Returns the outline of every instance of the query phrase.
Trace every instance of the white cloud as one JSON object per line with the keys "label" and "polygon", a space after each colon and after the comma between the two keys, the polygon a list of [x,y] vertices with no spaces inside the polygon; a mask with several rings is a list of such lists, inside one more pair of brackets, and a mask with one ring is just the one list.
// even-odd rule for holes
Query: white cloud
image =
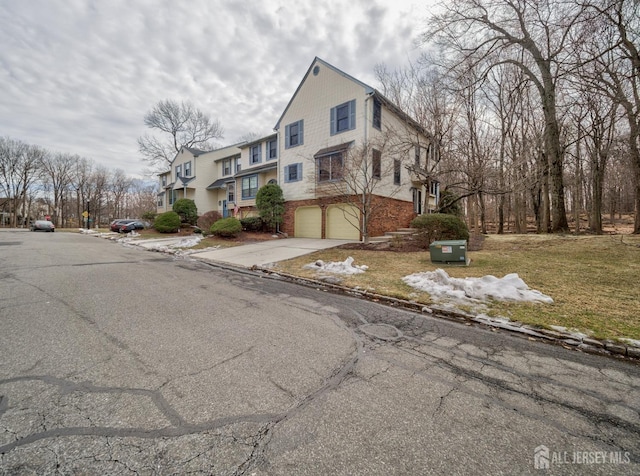
{"label": "white cloud", "polygon": [[410,0],[369,0],[310,2],[211,0],[170,1],[74,0],[0,1],[0,83],[0,134],[53,150],[78,154],[113,169],[120,168],[131,174],[140,174],[144,167],[137,150],[137,138],[147,132],[142,116],[161,99],[188,100],[222,123],[226,131],[224,143],[229,145],[248,132],[269,133],[314,57],[318,56],[355,77],[375,86],[374,66],[380,62],[396,68],[416,53],[415,44],[429,3]]}

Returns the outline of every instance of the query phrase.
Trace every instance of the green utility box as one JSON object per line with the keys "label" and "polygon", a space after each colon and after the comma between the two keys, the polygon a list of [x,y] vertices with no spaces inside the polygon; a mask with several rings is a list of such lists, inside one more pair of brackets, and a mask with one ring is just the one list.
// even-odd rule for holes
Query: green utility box
{"label": "green utility box", "polygon": [[432,263],[438,263],[467,266],[469,263],[467,256],[467,242],[464,240],[449,240],[447,241],[436,241],[430,244],[430,258]]}

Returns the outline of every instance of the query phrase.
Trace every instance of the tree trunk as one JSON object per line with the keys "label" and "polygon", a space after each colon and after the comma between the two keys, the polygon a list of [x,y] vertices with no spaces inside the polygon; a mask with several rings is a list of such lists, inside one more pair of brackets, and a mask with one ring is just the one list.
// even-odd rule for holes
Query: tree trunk
{"label": "tree trunk", "polygon": [[550,193],[551,222],[549,227],[545,226],[545,230],[555,233],[569,231],[566,213],[563,177],[563,152],[560,145],[560,128],[557,120],[555,94],[555,86],[548,65],[544,64],[542,69],[543,75],[544,90],[541,91],[545,121],[544,140],[545,154],[548,160],[548,179],[547,189]]}

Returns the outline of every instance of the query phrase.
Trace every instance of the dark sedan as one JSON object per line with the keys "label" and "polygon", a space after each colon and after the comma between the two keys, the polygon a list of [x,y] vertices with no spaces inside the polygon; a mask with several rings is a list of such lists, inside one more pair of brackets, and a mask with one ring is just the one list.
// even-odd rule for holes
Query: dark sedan
{"label": "dark sedan", "polygon": [[36,220],[36,221],[32,223],[30,227],[31,231],[39,231],[54,232],[55,228],[54,224],[50,221],[46,220]]}
{"label": "dark sedan", "polygon": [[120,224],[119,233],[128,233],[135,230],[139,230],[147,228],[150,226],[148,222],[146,222],[139,220],[132,221],[126,222]]}
{"label": "dark sedan", "polygon": [[133,221],[135,220],[129,219],[115,219],[117,220],[113,220],[110,224],[110,230],[113,232],[119,232],[122,225]]}

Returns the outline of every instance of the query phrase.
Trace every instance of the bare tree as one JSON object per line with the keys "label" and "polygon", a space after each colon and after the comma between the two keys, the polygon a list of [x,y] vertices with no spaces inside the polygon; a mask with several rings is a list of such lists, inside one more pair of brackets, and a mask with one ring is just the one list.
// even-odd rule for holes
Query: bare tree
{"label": "bare tree", "polygon": [[125,206],[125,199],[127,194],[131,188],[133,180],[125,175],[124,171],[117,168],[111,176],[109,187],[110,195],[112,199],[112,207],[110,207],[111,213],[111,218],[125,217],[129,216],[124,212]]}
{"label": "bare tree", "polygon": [[464,62],[473,57],[486,70],[505,63],[513,64],[522,70],[536,87],[545,121],[544,136],[544,156],[548,162],[551,202],[551,232],[561,232],[569,230],[564,199],[563,166],[564,151],[561,145],[556,96],[559,81],[566,72],[564,65],[568,52],[567,44],[574,41],[574,27],[586,18],[585,10],[577,4],[556,0],[541,2],[534,0],[460,0],[456,2],[442,2],[443,13],[433,17],[430,27],[425,35],[425,40],[437,39],[440,45],[452,48]]}
{"label": "bare tree", "polygon": [[214,120],[207,116],[190,103],[184,101],[180,103],[172,100],[163,100],[156,104],[153,109],[146,114],[144,118],[145,125],[155,131],[161,133],[161,137],[150,135],[141,136],[138,140],[139,150],[146,162],[160,171],[168,167],[178,151],[183,147],[210,150],[214,147],[212,141],[223,138],[223,129],[218,120]]}
{"label": "bare tree", "polygon": [[[634,0],[603,0],[590,2],[588,6],[597,12],[604,25],[604,33],[594,40],[600,50],[593,61],[595,73],[590,84],[621,107],[627,120],[629,151],[635,185],[634,222],[634,233],[640,233],[640,39],[640,4]],[[600,38],[604,36],[608,40],[604,45]]]}
{"label": "bare tree", "polygon": [[[395,146],[396,152],[408,156],[414,153],[417,160],[405,162],[404,166],[414,178],[416,182],[420,182],[429,191],[433,182],[439,182],[447,176],[450,182],[457,180],[451,177],[460,168],[450,165],[453,159],[454,132],[460,112],[459,99],[447,84],[449,80],[435,64],[430,56],[425,53],[416,64],[410,63],[407,68],[390,71],[383,65],[377,65],[375,71],[384,95],[402,110],[407,111],[418,127],[408,123],[405,131],[396,131]],[[430,210],[429,193],[424,196],[423,210]]]}
{"label": "bare tree", "polygon": [[53,195],[53,200],[51,204],[53,211],[54,221],[58,226],[62,226],[62,212],[67,189],[71,186],[72,182],[73,172],[77,166],[80,159],[77,155],[57,153],[47,155],[42,162],[45,185]]}
{"label": "bare tree", "polygon": [[392,158],[394,147],[391,143],[390,138],[396,135],[388,131],[377,139],[357,144],[353,144],[347,149],[338,153],[319,158],[312,158],[313,163],[310,175],[310,182],[315,184],[314,191],[317,197],[331,197],[338,202],[350,204],[353,208],[345,207],[343,212],[347,221],[361,233],[364,243],[369,243],[369,225],[383,204],[376,200],[377,191],[384,187],[387,189],[385,196],[392,197],[400,191],[400,185],[393,185],[394,169],[397,163]]}
{"label": "bare tree", "polygon": [[10,203],[9,209],[12,213],[10,219],[10,226],[18,226],[18,213],[22,218],[20,225],[24,226],[29,214],[27,202],[29,192],[34,184],[40,177],[40,164],[46,152],[39,147],[26,144],[20,141],[7,138],[0,138],[0,191]]}
{"label": "bare tree", "polygon": [[156,183],[150,184],[142,180],[134,179],[130,181],[128,193],[128,205],[126,212],[129,216],[142,218],[149,213],[155,213],[158,189],[158,185]]}

